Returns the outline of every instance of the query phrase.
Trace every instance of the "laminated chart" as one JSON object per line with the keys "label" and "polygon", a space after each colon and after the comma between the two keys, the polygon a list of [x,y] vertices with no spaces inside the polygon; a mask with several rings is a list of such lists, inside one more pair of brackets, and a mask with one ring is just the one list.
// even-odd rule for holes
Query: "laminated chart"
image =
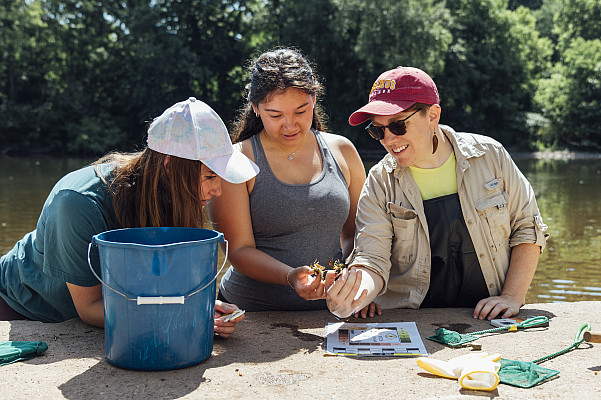
{"label": "laminated chart", "polygon": [[326,355],[376,356],[428,356],[415,322],[371,323],[353,323],[341,322],[339,323],[329,323],[326,327]]}

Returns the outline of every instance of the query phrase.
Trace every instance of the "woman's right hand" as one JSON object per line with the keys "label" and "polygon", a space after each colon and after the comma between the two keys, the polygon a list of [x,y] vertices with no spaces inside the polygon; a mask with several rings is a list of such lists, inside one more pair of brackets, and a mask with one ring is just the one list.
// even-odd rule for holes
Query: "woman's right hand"
{"label": "woman's right hand", "polygon": [[334,282],[334,274],[329,274],[326,276],[327,294],[327,304],[330,311],[336,316],[340,318],[347,318],[352,314],[359,311],[359,307],[364,303],[367,298],[368,293],[367,288],[363,290],[359,297],[356,297],[361,287],[362,275],[363,271],[353,268],[351,270],[345,269],[339,277]]}
{"label": "woman's right hand", "polygon": [[243,314],[229,321],[224,321],[224,316],[240,310],[236,305],[220,301],[221,300],[215,300],[214,321],[214,334],[226,338],[230,337],[236,330],[237,324],[245,319],[245,315]]}
{"label": "woman's right hand", "polygon": [[315,274],[314,270],[308,266],[301,266],[290,270],[287,275],[287,279],[290,286],[293,287],[299,296],[306,300],[316,300],[325,298],[325,285],[320,276]]}

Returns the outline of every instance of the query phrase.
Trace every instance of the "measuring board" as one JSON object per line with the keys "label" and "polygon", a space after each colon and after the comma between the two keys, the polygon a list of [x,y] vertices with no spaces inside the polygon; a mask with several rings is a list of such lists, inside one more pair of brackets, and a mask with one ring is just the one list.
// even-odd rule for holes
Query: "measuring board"
{"label": "measuring board", "polygon": [[339,323],[329,323],[326,327],[326,355],[380,356],[428,356],[415,322],[373,323],[351,323],[341,322]]}

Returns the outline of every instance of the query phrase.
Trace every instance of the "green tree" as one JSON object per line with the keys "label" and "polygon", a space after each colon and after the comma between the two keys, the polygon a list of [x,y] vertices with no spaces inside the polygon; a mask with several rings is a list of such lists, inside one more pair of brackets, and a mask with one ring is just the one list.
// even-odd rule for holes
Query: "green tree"
{"label": "green tree", "polygon": [[550,77],[540,81],[540,85],[536,98],[543,110],[543,114],[547,117],[548,123],[544,126],[539,140],[546,147],[551,147],[559,145],[597,151],[601,150],[598,125],[601,118],[601,39],[588,40],[577,38],[570,41],[570,46],[563,52],[561,61],[555,64]]}
{"label": "green tree", "polygon": [[560,10],[563,6],[563,0],[543,0],[541,6],[532,13],[536,18],[536,30],[539,32],[540,36],[550,38],[555,44],[557,41],[557,35],[555,32],[555,24],[554,20],[556,15],[558,15]]}
{"label": "green tree", "polygon": [[559,36],[559,45],[562,50],[570,46],[570,41],[575,38],[582,38],[586,40],[592,40],[601,38],[601,24],[599,23],[601,16],[601,0],[565,0],[556,17],[555,22],[555,28],[556,32]]}
{"label": "green tree", "polygon": [[235,1],[207,0],[109,1],[102,2],[49,0],[47,16],[58,37],[66,55],[63,91],[55,103],[57,118],[69,118],[62,124],[57,124],[53,134],[60,138],[63,146],[70,151],[101,153],[111,149],[132,149],[143,141],[147,123],[167,107],[190,96],[194,96],[210,104],[226,120],[232,116],[240,98],[242,56],[248,52],[246,43],[242,40],[245,36],[243,19],[249,16],[244,4]]}
{"label": "green tree", "polygon": [[598,21],[601,10],[601,0],[569,0],[564,3],[555,18],[555,33],[559,38],[557,45],[558,58],[549,75],[540,80],[536,100],[546,118],[546,123],[540,129],[539,140],[543,146],[565,146],[591,150],[601,150],[601,140],[598,134],[598,122],[601,118],[601,39],[601,27]]}
{"label": "green tree", "polygon": [[355,51],[367,70],[371,72],[370,86],[378,75],[382,72],[400,65],[421,67],[434,74],[442,71],[444,61],[440,58],[447,50],[451,42],[451,35],[447,26],[451,21],[444,4],[438,1],[418,1],[414,0],[401,2],[390,0],[383,0],[367,2],[359,0],[336,1],[340,8],[340,23],[343,29],[355,33],[351,48]]}
{"label": "green tree", "polygon": [[110,38],[114,26],[106,13],[106,3],[70,0],[66,1],[46,0],[44,4],[44,20],[56,44],[56,50],[51,63],[39,65],[38,68],[57,77],[54,94],[49,102],[52,111],[48,118],[50,125],[44,133],[47,145],[63,151],[78,152],[101,152],[112,143],[122,144],[120,124],[124,116],[111,113],[113,103],[112,90],[108,89],[106,83],[116,79],[111,73],[111,62],[115,44]]}
{"label": "green tree", "polygon": [[55,39],[48,30],[43,18],[42,2],[37,0],[1,0],[0,5],[0,73],[0,133],[4,151],[8,151],[19,143],[23,146],[35,145],[43,139],[42,132],[48,129],[51,111],[48,100],[52,98],[59,76],[39,67],[53,63],[53,59],[56,54]]}
{"label": "green tree", "polygon": [[509,0],[508,3],[508,8],[512,10],[514,10],[518,8],[519,7],[525,7],[533,10],[535,9],[539,9],[544,1],[545,0]]}
{"label": "green tree", "polygon": [[[160,0],[149,4],[132,1],[114,13],[121,26],[118,41],[121,45],[119,56],[120,64],[114,67],[123,75],[123,82],[127,84],[127,90],[121,92],[120,103],[131,108],[136,118],[130,120],[130,131],[144,133],[140,122],[150,120],[171,104],[191,96],[195,96],[211,105],[226,122],[232,119],[243,98],[243,64],[251,51],[250,41],[253,37],[252,8],[260,1],[256,0],[242,2],[225,0]],[[138,133],[135,142],[140,142]]]}
{"label": "green tree", "polygon": [[521,7],[514,11],[508,10],[506,0],[488,0],[477,2],[466,0],[448,0],[447,4],[454,19],[452,30],[454,41],[445,59],[445,70],[439,81],[443,107],[443,118],[457,129],[482,133],[495,137],[507,145],[524,144],[528,139],[526,116],[532,105],[532,81],[545,70],[550,55],[548,39],[540,38],[535,29],[535,20],[528,9]]}
{"label": "green tree", "polygon": [[439,87],[443,109],[442,122],[459,129],[492,135],[507,144],[525,144],[531,131],[542,145],[578,145],[590,148],[601,141],[595,134],[595,125],[599,119],[599,50],[601,0],[446,0],[372,0],[106,0],[0,0],[0,137],[14,149],[32,147],[73,152],[102,153],[110,149],[129,150],[143,142],[147,123],[172,103],[193,96],[209,103],[228,123],[244,101],[245,61],[270,47],[283,46],[297,47],[315,64],[327,90],[322,103],[330,118],[332,131],[350,136],[360,148],[379,145],[359,129],[348,126],[348,115],[365,102],[372,82],[382,72],[402,64],[420,67],[432,75]]}

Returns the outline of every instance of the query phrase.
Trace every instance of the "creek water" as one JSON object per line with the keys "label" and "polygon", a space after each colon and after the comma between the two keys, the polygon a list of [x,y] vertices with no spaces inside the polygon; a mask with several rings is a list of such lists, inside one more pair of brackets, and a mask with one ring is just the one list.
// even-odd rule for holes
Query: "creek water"
{"label": "creek water", "polygon": [[[515,162],[532,184],[536,194],[538,204],[545,222],[549,226],[547,247],[541,256],[538,267],[526,299],[528,303],[601,300],[601,159],[539,159],[516,157]],[[34,229],[43,204],[50,190],[59,178],[68,172],[87,164],[93,160],[73,158],[0,158],[0,255],[7,253],[24,234]]]}

